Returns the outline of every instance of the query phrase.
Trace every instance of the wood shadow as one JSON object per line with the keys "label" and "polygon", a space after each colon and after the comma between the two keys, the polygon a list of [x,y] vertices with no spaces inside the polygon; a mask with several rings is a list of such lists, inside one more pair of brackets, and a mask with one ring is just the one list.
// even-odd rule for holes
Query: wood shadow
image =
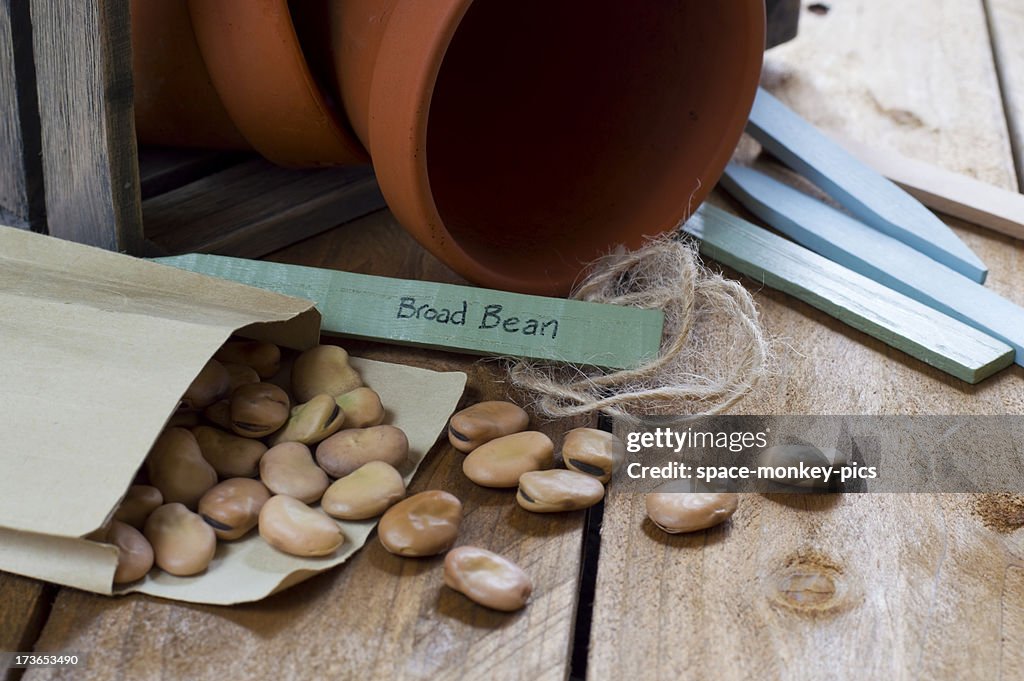
{"label": "wood shadow", "polygon": [[661,529],[649,518],[645,517],[642,523],[641,529],[648,538],[657,543],[679,549],[700,549],[717,544],[725,540],[727,534],[722,530],[727,527],[730,521],[708,529],[685,533],[671,534]]}
{"label": "wood shadow", "polygon": [[578,529],[585,519],[586,510],[539,514],[526,511],[517,505],[508,516],[507,521],[509,525],[517,531],[533,537],[552,537],[562,535]]}
{"label": "wood shadow", "polygon": [[437,614],[442,617],[452,619],[471,627],[492,630],[500,630],[512,625],[521,617],[524,610],[513,612],[501,612],[476,604],[464,595],[446,586],[441,586],[438,591],[435,607]]}

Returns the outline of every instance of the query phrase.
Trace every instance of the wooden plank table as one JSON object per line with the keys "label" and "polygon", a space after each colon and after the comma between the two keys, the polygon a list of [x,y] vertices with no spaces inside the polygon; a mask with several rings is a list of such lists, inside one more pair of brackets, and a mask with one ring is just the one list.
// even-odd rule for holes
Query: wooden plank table
{"label": "wooden plank table", "polygon": [[[645,678],[674,679],[910,679],[1003,679],[1024,677],[1024,542],[1015,527],[988,528],[981,513],[1013,502],[1004,498],[923,494],[816,497],[745,496],[731,524],[698,535],[667,537],[645,523],[643,497],[611,491],[606,501],[587,678],[625,678],[642,668]],[[981,1],[929,0],[882,3],[867,0],[832,1],[826,14],[804,12],[799,39],[768,54],[763,83],[781,99],[820,127],[867,144],[885,147],[1012,189],[1016,186],[1009,141]],[[960,383],[775,291],[757,291],[764,325],[781,340],[777,371],[735,409],[738,413],[867,414],[908,413],[1024,413],[1023,369],[1015,366],[974,387]],[[953,220],[951,224],[990,267],[989,286],[1019,304],[1024,302],[1024,244]]]}
{"label": "wooden plank table", "polygon": [[[540,518],[518,510],[511,496],[482,490],[463,479],[459,455],[443,443],[434,448],[412,489],[447,488],[465,500],[467,513],[460,542],[480,542],[521,562],[534,575],[537,595],[527,610],[511,616],[485,612],[440,586],[440,560],[408,561],[386,554],[373,539],[350,563],[260,603],[231,608],[179,604],[141,596],[109,599],[0,574],[0,647],[33,645],[37,651],[76,651],[90,654],[88,678],[563,679],[571,673],[593,679],[897,678],[1024,678],[1024,531],[1017,531],[1019,498],[953,495],[746,496],[731,524],[690,536],[666,537],[644,521],[642,497],[610,490],[599,535],[581,514]],[[884,146],[1006,188],[1017,187],[1006,114],[1001,96],[982,0],[906,0],[901,3],[836,0],[825,13],[804,11],[799,39],[768,54],[764,83],[777,96],[821,127],[863,143]],[[749,282],[778,350],[777,371],[734,410],[747,413],[933,413],[1024,414],[1023,368],[1013,367],[977,386],[967,386],[784,295]],[[377,213],[279,252],[276,260],[440,281],[457,279],[401,232],[387,213]],[[953,220],[949,222],[990,267],[989,287],[1023,305],[1024,244]],[[442,369],[464,369],[470,376],[467,401],[507,394],[495,364],[443,353],[362,345],[353,349],[368,356]],[[81,678],[80,672],[38,669],[24,679]],[[1001,511],[1012,521],[992,528],[984,521]],[[542,425],[556,438],[575,422]],[[581,561],[584,540],[598,567]]]}

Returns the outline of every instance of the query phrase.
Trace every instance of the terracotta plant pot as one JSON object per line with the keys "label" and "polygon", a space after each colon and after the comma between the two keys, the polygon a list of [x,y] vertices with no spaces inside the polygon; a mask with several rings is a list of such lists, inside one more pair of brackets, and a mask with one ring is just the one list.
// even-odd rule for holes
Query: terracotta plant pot
{"label": "terracotta plant pot", "polygon": [[133,47],[134,100],[137,134],[143,141],[170,146],[193,146],[213,148],[242,149],[250,147],[232,122],[211,82],[195,39],[187,5],[181,0],[132,0],[130,7]]}
{"label": "terracotta plant pot", "polygon": [[[345,133],[349,126],[371,156],[382,191],[397,219],[429,250],[469,280],[496,288],[546,294],[566,294],[586,263],[618,244],[636,248],[646,236],[672,229],[703,200],[718,179],[744,128],[759,77],[765,32],[763,0],[662,0],[638,3],[621,0],[522,0],[505,3],[464,0],[341,0],[313,5],[329,27],[335,90],[347,121],[328,106],[305,122],[274,123],[282,107],[317,89],[308,68],[291,79],[254,68],[255,52],[272,48],[284,74],[302,60],[300,54],[277,49],[296,36],[280,28],[288,19],[283,0],[192,0],[190,6],[199,44],[213,80],[234,122],[254,147],[265,149],[251,130],[272,127],[294,137],[273,148],[324,148],[326,137],[312,145],[304,134],[322,129],[317,114]],[[276,151],[268,156],[287,163],[303,155]]]}
{"label": "terracotta plant pot", "polygon": [[[232,119],[252,146],[269,160],[285,166],[302,167],[367,163],[370,159],[360,144],[345,127],[343,114],[335,110],[314,78],[299,42],[287,0],[188,0],[197,42],[210,75]],[[325,8],[323,0],[303,0],[298,4]]]}
{"label": "terracotta plant pot", "polygon": [[669,230],[702,201],[718,179],[745,126],[760,72],[764,31],[764,8],[761,0],[625,2],[621,0],[481,2],[466,0],[348,0],[331,4],[339,88],[353,128],[371,154],[381,187],[398,220],[427,248],[467,278],[493,287],[538,293],[566,293],[586,263],[618,243],[638,247],[644,236]]}

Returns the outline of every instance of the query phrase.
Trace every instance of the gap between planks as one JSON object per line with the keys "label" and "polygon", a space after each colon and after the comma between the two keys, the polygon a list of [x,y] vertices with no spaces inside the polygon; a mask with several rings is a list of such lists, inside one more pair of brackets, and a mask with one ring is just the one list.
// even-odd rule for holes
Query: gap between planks
{"label": "gap between planks", "polygon": [[0,222],[12,226],[45,232],[45,204],[38,102],[32,40],[33,32],[28,2],[4,0],[0,5]]}
{"label": "gap between planks", "polygon": [[981,0],[985,11],[995,70],[998,79],[1017,180],[1018,189],[1024,193],[1024,43],[1021,39],[1024,34],[1024,7],[1019,0]]}

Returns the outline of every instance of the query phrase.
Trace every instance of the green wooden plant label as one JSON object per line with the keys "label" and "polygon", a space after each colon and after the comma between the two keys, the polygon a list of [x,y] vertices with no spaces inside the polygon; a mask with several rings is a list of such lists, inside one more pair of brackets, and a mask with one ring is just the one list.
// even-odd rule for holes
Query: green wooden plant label
{"label": "green wooden plant label", "polygon": [[314,301],[323,316],[322,333],[386,342],[483,354],[536,358],[611,368],[632,368],[658,356],[664,318],[663,311],[517,294],[481,288],[389,278],[308,267],[203,254],[156,258],[161,263]]}

